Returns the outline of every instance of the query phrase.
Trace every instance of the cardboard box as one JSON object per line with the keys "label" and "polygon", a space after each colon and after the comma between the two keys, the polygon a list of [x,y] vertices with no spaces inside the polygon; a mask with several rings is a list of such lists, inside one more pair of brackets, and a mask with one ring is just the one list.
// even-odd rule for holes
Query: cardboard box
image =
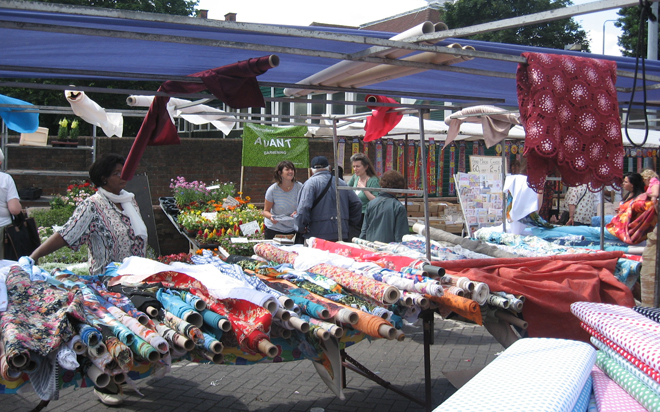
{"label": "cardboard box", "polygon": [[47,146],[48,135],[49,129],[42,127],[38,127],[37,131],[33,133],[21,133],[19,145],[32,146]]}
{"label": "cardboard box", "polygon": [[406,210],[409,212],[418,212],[421,210],[422,210],[420,206],[422,205],[415,203],[408,203]]}
{"label": "cardboard box", "polygon": [[415,212],[408,211],[407,213],[408,217],[424,217],[424,213],[423,211],[419,211]]}
{"label": "cardboard box", "polygon": [[445,227],[445,231],[452,233],[461,233],[464,227],[464,224],[460,223],[462,224],[451,223],[453,224],[446,224]]}

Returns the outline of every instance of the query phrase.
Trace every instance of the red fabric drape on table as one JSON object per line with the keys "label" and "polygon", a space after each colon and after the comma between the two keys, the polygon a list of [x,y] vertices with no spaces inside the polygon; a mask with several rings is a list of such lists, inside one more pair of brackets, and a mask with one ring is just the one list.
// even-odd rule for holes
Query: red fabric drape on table
{"label": "red fabric drape on table", "polygon": [[418,260],[410,257],[387,254],[388,253],[377,253],[322,239],[315,237],[312,247],[316,249],[322,250],[348,257],[360,262],[373,262],[385,268],[399,271],[404,267],[409,266]]}
{"label": "red fabric drape on table", "polygon": [[442,265],[448,274],[455,274],[467,277],[472,280],[487,283],[491,290],[524,295],[526,299],[522,314],[528,325],[529,337],[546,337],[572,339],[589,342],[589,334],[581,328],[579,319],[570,313],[570,304],[580,301],[610,303],[630,307],[635,304],[631,291],[613,275],[618,258],[622,256],[622,252],[600,252],[592,254],[566,255],[532,258],[498,259],[476,259],[438,262],[433,264]]}
{"label": "red fabric drape on table", "polygon": [[[196,83],[181,81],[165,81],[157,91],[172,93],[188,94],[208,90],[217,98],[233,108],[264,107],[265,103],[255,76],[265,73],[271,67],[268,56],[250,59],[213,69],[191,74],[190,77],[201,78],[203,83]],[[179,144],[179,137],[174,123],[167,110],[168,97],[162,96],[156,96],[151,105],[129,153],[122,171],[122,179],[128,180],[132,178],[147,145],[153,146]]]}
{"label": "red fabric drape on table", "polygon": [[[365,127],[365,133],[364,142],[369,142],[381,138],[391,131],[401,120],[403,116],[400,112],[389,112],[393,107],[375,106],[366,106],[372,110],[372,115],[366,118]],[[367,95],[364,101],[369,101],[370,98],[375,98],[378,103],[399,103],[390,97],[371,95]]]}
{"label": "red fabric drape on table", "polygon": [[581,57],[535,53],[522,53],[529,63],[519,64],[517,72],[517,89],[521,121],[526,130],[525,155],[529,164],[535,167],[528,167],[528,183],[536,192],[543,189],[546,177],[556,170],[560,172],[564,183],[569,186],[589,185],[593,192],[606,185],[620,187],[623,177],[623,160],[624,156],[616,88],[616,62]]}

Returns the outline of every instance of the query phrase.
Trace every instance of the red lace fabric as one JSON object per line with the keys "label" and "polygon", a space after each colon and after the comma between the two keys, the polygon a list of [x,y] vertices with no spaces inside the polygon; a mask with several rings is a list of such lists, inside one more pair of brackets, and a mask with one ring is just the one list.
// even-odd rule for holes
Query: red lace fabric
{"label": "red lace fabric", "polygon": [[528,166],[528,185],[537,192],[543,189],[546,176],[556,170],[561,174],[563,182],[569,186],[587,185],[591,191],[598,191],[602,186],[611,185],[618,189],[622,182],[624,156],[616,90],[616,63],[597,59],[536,53],[522,53],[523,57],[527,58],[528,64],[519,64],[517,72],[517,88],[521,121],[526,131],[525,152]]}

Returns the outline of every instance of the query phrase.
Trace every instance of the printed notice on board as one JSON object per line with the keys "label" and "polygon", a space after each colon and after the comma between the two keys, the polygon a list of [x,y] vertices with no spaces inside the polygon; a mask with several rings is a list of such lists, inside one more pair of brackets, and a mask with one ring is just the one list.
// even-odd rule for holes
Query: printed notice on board
{"label": "printed notice on board", "polygon": [[482,156],[472,155],[469,156],[470,166],[470,171],[473,172],[483,174],[495,174],[502,175],[502,157],[496,156]]}

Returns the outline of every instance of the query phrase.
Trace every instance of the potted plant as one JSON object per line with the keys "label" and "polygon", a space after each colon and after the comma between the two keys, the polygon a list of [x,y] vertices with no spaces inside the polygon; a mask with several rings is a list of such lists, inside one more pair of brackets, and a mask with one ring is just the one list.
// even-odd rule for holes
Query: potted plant
{"label": "potted plant", "polygon": [[78,143],[79,129],[78,127],[79,125],[77,120],[73,120],[70,125],[70,130],[69,127],[69,122],[65,117],[58,122],[59,125],[57,137],[57,140],[52,141],[52,147],[77,147]]}

